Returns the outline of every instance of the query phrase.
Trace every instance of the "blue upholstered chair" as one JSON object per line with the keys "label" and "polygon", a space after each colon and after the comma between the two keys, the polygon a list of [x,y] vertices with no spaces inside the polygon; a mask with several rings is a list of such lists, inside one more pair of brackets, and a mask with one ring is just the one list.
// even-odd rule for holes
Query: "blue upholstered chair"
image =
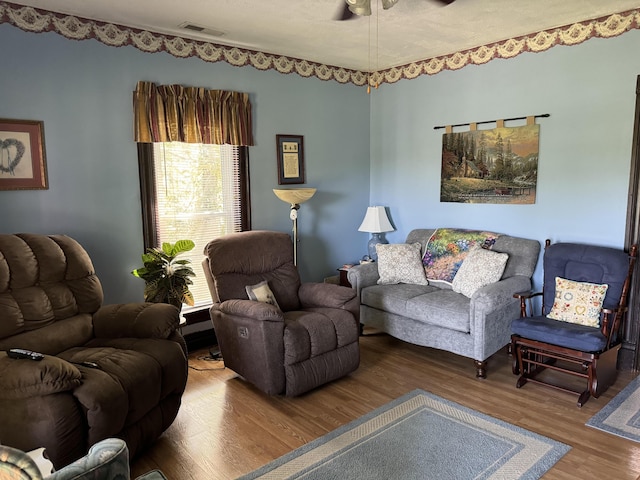
{"label": "blue upholstered chair", "polygon": [[[512,335],[511,352],[514,357],[513,373],[520,376],[516,384],[517,389],[530,381],[579,395],[577,404],[580,408],[591,396],[598,398],[616,379],[617,355],[620,348],[622,327],[627,309],[627,298],[637,251],[636,245],[632,246],[629,253],[613,248],[570,243],[560,243],[552,245],[547,239],[543,262],[544,273],[542,292],[515,294],[521,300],[521,318],[512,321]],[[586,390],[577,390],[558,382],[558,375],[549,375],[549,370],[587,379]],[[542,314],[533,316],[531,298],[542,295]]]}
{"label": "blue upholstered chair", "polygon": [[[130,480],[128,448],[123,440],[115,438],[108,438],[93,445],[85,456],[49,475],[43,475],[34,461],[28,454],[18,449],[0,445],[0,479],[5,480],[63,480]],[[166,480],[165,476],[158,470],[154,470],[136,479],[138,480]]]}

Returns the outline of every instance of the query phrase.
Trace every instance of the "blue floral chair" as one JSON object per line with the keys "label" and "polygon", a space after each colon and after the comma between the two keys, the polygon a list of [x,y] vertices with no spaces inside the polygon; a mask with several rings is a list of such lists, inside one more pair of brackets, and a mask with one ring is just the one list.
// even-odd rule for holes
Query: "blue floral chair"
{"label": "blue floral chair", "polygon": [[[122,439],[110,438],[99,442],[92,446],[85,456],[55,472],[44,477],[35,462],[28,454],[18,449],[0,445],[0,479],[5,480],[110,480],[130,480],[129,461],[129,454],[126,444]],[[154,470],[138,478],[138,480],[167,480],[160,470]]]}

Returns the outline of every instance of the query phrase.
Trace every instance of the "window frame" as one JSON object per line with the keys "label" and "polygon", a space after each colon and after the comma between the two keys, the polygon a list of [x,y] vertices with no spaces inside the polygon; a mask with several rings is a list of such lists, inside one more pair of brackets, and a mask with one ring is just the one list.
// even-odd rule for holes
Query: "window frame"
{"label": "window frame", "polygon": [[[153,153],[153,143],[137,143],[141,200],[144,252],[149,248],[160,247],[160,242],[157,227],[155,214],[157,207],[155,180],[155,165]],[[249,171],[249,155],[247,146],[237,146],[238,150],[239,164],[241,220],[241,231],[251,230],[250,176]]]}

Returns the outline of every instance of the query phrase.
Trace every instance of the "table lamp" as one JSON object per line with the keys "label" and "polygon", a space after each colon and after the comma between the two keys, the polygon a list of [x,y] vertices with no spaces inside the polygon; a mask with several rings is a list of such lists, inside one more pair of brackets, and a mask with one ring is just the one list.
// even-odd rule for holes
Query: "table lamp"
{"label": "table lamp", "polygon": [[381,243],[386,245],[388,242],[384,237],[384,232],[395,231],[389,220],[384,206],[372,206],[368,207],[363,221],[358,230],[364,232],[372,233],[372,236],[368,243],[368,255],[373,261],[377,260],[376,245]]}
{"label": "table lamp", "polygon": [[282,201],[290,204],[290,218],[293,223],[293,243],[294,265],[297,265],[297,245],[298,241],[297,226],[298,208],[299,210],[301,204],[312,198],[316,191],[316,188],[292,188],[290,189],[273,189],[274,194]]}

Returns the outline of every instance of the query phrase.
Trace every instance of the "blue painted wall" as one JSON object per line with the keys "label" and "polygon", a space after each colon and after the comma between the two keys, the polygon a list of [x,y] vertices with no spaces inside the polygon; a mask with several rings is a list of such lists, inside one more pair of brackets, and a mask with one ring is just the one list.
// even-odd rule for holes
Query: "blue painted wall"
{"label": "blue painted wall", "polygon": [[[387,205],[398,230],[386,236],[392,242],[401,242],[411,229],[421,227],[455,227],[484,229],[541,240],[572,241],[622,247],[624,241],[634,118],[636,77],[640,72],[640,57],[630,54],[640,48],[640,31],[635,30],[613,39],[592,39],[573,47],[560,46],[541,53],[526,53],[510,60],[495,60],[481,66],[468,66],[462,69],[381,86],[371,97],[371,203]],[[540,151],[537,198],[534,205],[503,205],[440,203],[441,142],[444,130],[434,130],[434,126],[523,116],[545,113],[552,116],[537,121],[540,125]],[[539,264],[535,280],[540,286],[541,268]],[[507,122],[507,126],[525,125],[521,122]],[[494,123],[478,128],[494,128]]]}
{"label": "blue painted wall", "polygon": [[[197,59],[177,59],[165,53],[145,54],[131,47],[111,48],[94,41],[71,41],[52,33],[32,35],[6,24],[0,26],[0,45],[11,45],[0,75],[0,117],[44,120],[50,190],[0,192],[0,231],[62,232],[76,237],[88,250],[105,287],[108,301],[139,300],[143,285],[128,272],[138,265],[142,242],[136,148],[132,138],[132,92],[138,79],[250,92],[253,105],[256,146],[250,149],[253,228],[289,231],[288,207],[274,196],[271,188],[278,188],[275,158],[275,135],[279,133],[305,135],[307,186],[319,188],[314,200],[303,205],[300,212],[300,261],[303,280],[317,280],[334,273],[337,265],[360,258],[366,251],[367,234],[356,232],[367,205],[388,205],[396,231],[386,235],[391,242],[401,242],[412,228],[449,226],[487,229],[541,240],[577,241],[622,247],[624,238],[635,98],[636,77],[640,72],[640,57],[632,54],[640,45],[640,31],[634,30],[612,39],[592,39],[574,47],[556,47],[538,54],[527,53],[510,60],[502,60],[382,86],[367,97],[364,88],[220,63],[210,64]],[[470,205],[439,202],[441,131],[433,126],[527,115],[549,113],[552,117],[540,120],[540,155],[537,199],[535,205]]]}
{"label": "blue painted wall", "polygon": [[299,225],[301,239],[299,258],[303,280],[321,280],[325,276],[336,274],[337,267],[364,254],[367,238],[357,230],[369,202],[369,101],[362,88],[268,71],[263,73],[251,67],[237,68],[224,63],[207,63],[195,58],[179,59],[165,53],[147,54],[130,47],[112,48],[95,41],[72,41],[53,33],[29,34],[5,23],[0,26],[0,44],[5,53],[0,74],[0,117],[44,121],[49,190],[36,191],[0,191],[0,232],[66,233],[77,239],[89,252],[104,287],[107,303],[142,299],[143,282],[129,274],[139,263],[143,246],[136,144],[132,135],[132,94],[138,80],[250,92],[253,110],[255,146],[250,148],[252,215],[253,229],[270,229],[290,232],[289,207],[275,197],[271,189],[278,187],[277,180],[275,135],[284,133],[304,135],[307,185],[319,189],[314,199],[301,207]]}

